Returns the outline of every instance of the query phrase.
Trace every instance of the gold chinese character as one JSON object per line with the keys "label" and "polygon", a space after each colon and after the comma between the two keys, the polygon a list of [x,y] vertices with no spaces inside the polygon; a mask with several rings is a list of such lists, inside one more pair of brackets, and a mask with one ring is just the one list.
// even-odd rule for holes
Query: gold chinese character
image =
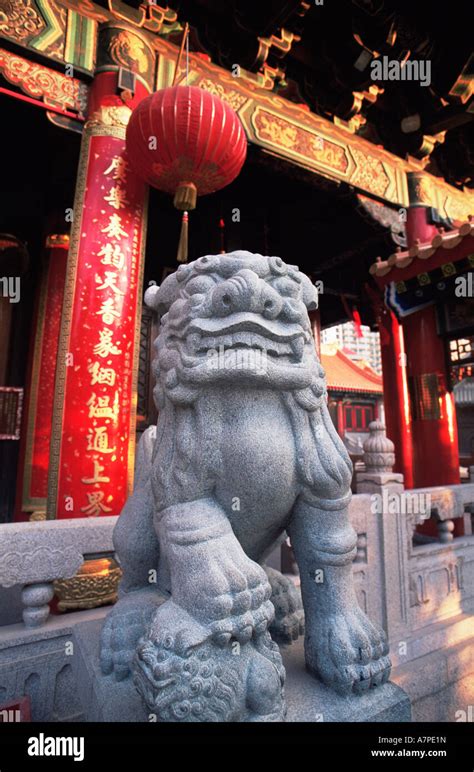
{"label": "gold chinese character", "polygon": [[90,516],[98,516],[102,512],[110,512],[113,510],[111,508],[106,506],[103,502],[104,496],[104,492],[100,491],[96,491],[86,494],[89,502],[87,506],[81,508],[81,511]]}
{"label": "gold chinese character", "polygon": [[100,338],[100,342],[93,347],[94,354],[105,358],[110,355],[118,355],[122,353],[120,349],[112,342],[112,330],[108,329],[104,329],[99,332]]}
{"label": "gold chinese character", "polygon": [[94,392],[87,403],[89,409],[89,418],[109,418],[114,420],[117,418],[119,410],[118,395],[118,391],[115,394],[113,405],[110,405],[110,396],[100,396],[98,398]]}
{"label": "gold chinese character", "polygon": [[87,436],[88,443],[87,448],[88,451],[92,451],[104,454],[107,453],[114,453],[116,448],[109,448],[108,441],[108,434],[106,425],[101,427],[91,427]]}
{"label": "gold chinese character", "polygon": [[107,476],[102,476],[102,472],[104,471],[104,467],[96,460],[94,460],[94,469],[93,476],[89,478],[82,478],[81,482],[85,484],[108,483],[110,482],[110,478]]}
{"label": "gold chinese character", "polygon": [[111,238],[115,238],[128,237],[128,235],[122,228],[121,218],[118,214],[114,214],[109,216],[109,225],[100,231],[107,234]]}
{"label": "gold chinese character", "polygon": [[125,208],[129,202],[126,198],[125,191],[118,185],[111,188],[108,196],[104,196],[104,200],[111,205],[114,209],[119,210]]}
{"label": "gold chinese character", "polygon": [[108,242],[101,249],[98,253],[98,257],[102,257],[101,263],[105,265],[111,265],[120,270],[124,269],[125,263],[125,255],[120,248],[120,245],[116,244],[112,244]]}
{"label": "gold chinese character", "polygon": [[112,368],[102,368],[98,362],[94,362],[93,364],[88,367],[88,369],[92,376],[90,385],[93,386],[97,384],[114,386],[116,379],[116,371]]}
{"label": "gold chinese character", "polygon": [[107,271],[105,273],[105,279],[103,279],[97,274],[95,278],[96,282],[99,286],[98,287],[99,290],[110,288],[115,294],[122,295],[126,294],[123,292],[116,286],[117,272]]}
{"label": "gold chinese character", "polygon": [[103,302],[100,310],[96,312],[95,311],[96,315],[101,315],[103,323],[108,325],[113,324],[114,318],[120,318],[120,314],[114,307],[114,298],[110,298]]}
{"label": "gold chinese character", "polygon": [[126,172],[128,165],[124,158],[120,156],[114,156],[111,161],[109,167],[105,170],[103,174],[108,175],[112,172],[113,179],[118,180],[124,183],[126,176]]}

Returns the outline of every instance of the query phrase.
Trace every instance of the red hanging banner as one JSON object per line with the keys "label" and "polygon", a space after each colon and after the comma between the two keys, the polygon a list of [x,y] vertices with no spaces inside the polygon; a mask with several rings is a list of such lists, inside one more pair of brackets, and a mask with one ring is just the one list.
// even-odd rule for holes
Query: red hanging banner
{"label": "red hanging banner", "polygon": [[125,150],[124,133],[104,126],[86,130],[80,163],[74,212],[75,217],[63,312],[63,330],[59,348],[48,506],[48,517],[81,517],[119,514],[132,488],[136,410],[136,389],[143,264],[142,256],[146,210],[146,187],[130,169]]}

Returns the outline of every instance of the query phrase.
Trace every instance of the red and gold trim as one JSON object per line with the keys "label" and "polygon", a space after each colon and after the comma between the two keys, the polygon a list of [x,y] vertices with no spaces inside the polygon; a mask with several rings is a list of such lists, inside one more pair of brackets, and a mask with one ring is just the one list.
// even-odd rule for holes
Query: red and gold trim
{"label": "red and gold trim", "polygon": [[146,186],[134,176],[128,166],[125,151],[125,130],[131,110],[124,105],[101,105],[89,119],[84,130],[74,207],[76,215],[72,232],[65,289],[55,391],[47,512],[48,518],[118,515],[132,489],[135,442],[136,398],[146,216]]}

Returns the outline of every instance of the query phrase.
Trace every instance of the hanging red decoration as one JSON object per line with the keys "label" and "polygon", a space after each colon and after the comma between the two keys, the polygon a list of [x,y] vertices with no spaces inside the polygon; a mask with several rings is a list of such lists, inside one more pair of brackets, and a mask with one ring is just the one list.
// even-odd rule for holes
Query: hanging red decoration
{"label": "hanging red decoration", "polygon": [[353,310],[353,321],[355,326],[356,336],[360,338],[363,337],[362,327],[361,322],[361,318],[359,313],[356,307],[354,307]]}
{"label": "hanging red decoration", "polygon": [[[127,129],[127,150],[130,162],[136,173],[151,186],[174,195],[174,206],[184,212],[182,240],[187,237],[187,211],[195,208],[198,195],[206,195],[225,187],[237,177],[246,158],[247,142],[242,124],[233,109],[221,99],[200,88],[192,86],[173,86],[158,91],[144,99],[133,111]],[[186,262],[185,246],[183,242],[177,260]]]}

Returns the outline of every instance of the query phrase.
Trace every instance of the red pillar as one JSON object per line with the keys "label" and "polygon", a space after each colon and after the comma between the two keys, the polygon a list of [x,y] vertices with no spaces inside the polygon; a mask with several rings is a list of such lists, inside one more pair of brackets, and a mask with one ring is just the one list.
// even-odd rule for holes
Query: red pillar
{"label": "red pillar", "polygon": [[[437,331],[436,306],[432,305],[404,318],[403,323],[405,334],[412,403],[412,421],[414,456],[414,487],[427,487],[460,483],[459,456],[454,396],[448,389],[448,376],[444,344]],[[408,177],[410,204],[407,215],[406,231],[408,247],[412,247],[416,242],[425,243],[431,241],[438,229],[428,222],[428,209],[425,191],[427,183],[423,173],[410,173]],[[431,520],[417,527],[418,531],[434,536],[438,535],[436,526]],[[459,518],[454,525],[454,535],[463,535],[463,523]]]}
{"label": "red pillar", "polygon": [[418,240],[422,243],[430,242],[438,232],[437,228],[433,225],[427,222],[427,209],[423,206],[410,206],[407,212],[406,230],[407,244],[409,248]]}
{"label": "red pillar", "polygon": [[413,444],[407,374],[404,331],[392,311],[384,307],[378,307],[377,312],[381,343],[382,372],[383,376],[383,392],[385,419],[387,435],[395,444],[395,462],[394,471],[404,475],[404,483],[406,488],[414,488],[413,467]]}
{"label": "red pillar", "polygon": [[429,178],[422,172],[408,172],[407,177],[409,200],[410,205],[407,211],[406,228],[407,245],[410,249],[417,241],[424,243],[431,241],[434,236],[439,232],[436,227],[428,222],[427,214],[431,204],[430,185]]}
{"label": "red pillar", "polygon": [[[146,215],[147,187],[130,169],[125,148],[125,133],[131,110],[152,88],[154,73],[154,55],[146,40],[116,21],[100,28],[97,70],[91,89],[87,123],[84,128],[79,165],[58,353],[48,489],[47,518],[118,515],[132,489],[136,423],[136,398]],[[139,46],[130,46],[130,52],[139,51],[139,60],[133,61],[132,54],[124,60],[121,47],[113,43],[119,37],[140,37]],[[134,74],[133,92],[119,90],[119,72],[124,66]]]}
{"label": "red pillar", "polygon": [[24,429],[21,434],[20,457],[18,468],[15,520],[38,519],[45,517],[46,508],[49,456],[53,410],[53,402],[56,362],[61,322],[61,318],[69,241],[69,234],[53,234],[46,239],[46,253],[35,313],[34,330],[25,393]]}
{"label": "red pillar", "polygon": [[460,483],[457,428],[453,393],[448,390],[444,343],[437,333],[435,306],[430,306],[407,317],[404,321],[409,373],[412,387],[414,456],[415,486],[420,487]]}
{"label": "red pillar", "polygon": [[[432,305],[403,318],[403,326],[405,334],[408,369],[411,384],[414,454],[414,487],[432,486],[459,483],[459,456],[454,397],[448,390],[448,376],[444,344],[437,331],[436,306]],[[427,178],[421,171],[408,174],[410,205],[407,213],[406,234],[409,249],[417,242],[424,243],[431,241],[438,231],[435,226],[428,222]]]}

